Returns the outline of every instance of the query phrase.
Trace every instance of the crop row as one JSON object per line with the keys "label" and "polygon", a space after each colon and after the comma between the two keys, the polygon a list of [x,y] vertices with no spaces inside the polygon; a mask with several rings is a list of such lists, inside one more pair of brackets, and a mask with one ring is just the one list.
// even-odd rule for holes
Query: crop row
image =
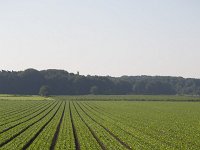
{"label": "crop row", "polygon": [[[194,128],[195,123],[187,122],[187,120],[192,120],[199,116],[193,114],[192,118],[184,117],[179,113],[175,113],[176,110],[171,110],[167,113],[163,110],[167,108],[160,109],[158,114],[157,109],[163,108],[163,103],[159,103],[159,108],[155,102],[154,104],[150,103],[150,104],[145,103],[145,105],[140,103],[137,104],[133,103],[132,106],[135,110],[127,110],[132,107],[127,106],[127,102],[124,107],[122,102],[121,105],[116,106],[116,104],[112,105],[109,102],[109,105],[107,104],[92,102],[86,102],[84,106],[90,107],[91,114],[94,113],[105,119],[107,123],[112,122],[121,127],[126,131],[130,133],[134,133],[135,137],[142,138],[143,141],[148,142],[155,148],[160,149],[198,149],[200,144],[197,139],[199,138],[199,128]],[[140,105],[144,105],[147,110],[142,108],[143,106],[140,109]],[[138,107],[134,107],[134,105],[138,105]],[[123,108],[128,108],[124,111]],[[168,106],[165,103],[164,106]],[[152,107],[146,107],[149,105]],[[171,105],[173,104],[168,104]],[[121,111],[116,111],[119,110]],[[186,112],[181,112],[184,113]],[[144,142],[139,142],[142,143]]]}
{"label": "crop row", "polygon": [[35,118],[47,110],[52,106],[55,104],[53,103],[48,103],[42,107],[40,107],[33,111],[32,110],[24,116],[20,117],[21,118],[16,118],[13,120],[8,122],[7,124],[0,126],[0,134],[9,130],[24,123],[29,121]]}
{"label": "crop row", "polygon": [[109,129],[105,126],[104,127],[103,122],[100,122],[96,117],[92,116],[90,115],[92,114],[87,113],[87,111],[82,108],[82,106],[77,103],[76,104],[77,108],[80,113],[86,120],[91,126],[91,128],[95,130],[95,132],[99,138],[100,141],[102,141],[107,149],[116,149],[114,148],[121,149],[131,149],[131,147],[120,139],[119,139],[117,135],[115,134]]}
{"label": "crop row", "polygon": [[52,117],[55,113],[58,108],[59,108],[61,104],[59,104],[58,102],[46,110],[38,116],[37,117],[30,120],[29,121],[22,124],[16,127],[15,127],[8,131],[1,134],[0,139],[0,141],[3,141],[0,143],[0,147],[4,147],[4,149],[11,149],[19,147],[21,147],[30,140],[30,139],[42,125],[46,123],[48,119]]}
{"label": "crop row", "polygon": [[[22,114],[14,115],[6,122],[0,124],[0,149],[12,150],[23,149],[23,150],[28,149],[34,150],[38,149],[49,150],[60,150],[65,149],[80,150],[101,149],[105,150],[116,149],[122,150],[127,149],[180,149],[198,149],[200,146],[199,137],[200,139],[200,131],[199,124],[200,114],[198,104],[194,105],[189,103],[176,106],[163,102],[119,102],[71,101],[65,97],[57,97],[54,101],[38,102],[27,102],[30,106],[25,105],[23,101],[21,105],[17,105],[18,108],[22,108],[25,112]],[[22,106],[25,106],[31,110],[26,111]],[[185,116],[180,116],[182,112]],[[187,105],[191,105],[190,109]],[[191,123],[187,123],[187,121],[191,121]]]}
{"label": "crop row", "polygon": [[[31,111],[32,110],[36,110],[34,109],[42,106],[46,103],[44,102],[36,103],[33,102],[29,103],[27,105],[23,105],[23,107],[16,107],[13,103],[12,106],[17,109],[9,112],[5,111],[3,115],[3,112],[0,117],[1,117],[0,119],[1,125],[4,124],[9,121],[13,119],[14,118],[21,117],[25,114]],[[23,101],[22,103],[24,103]]]}
{"label": "crop row", "polygon": [[[21,109],[25,109],[27,107],[31,105],[33,106],[38,104],[43,102],[41,101],[34,102],[32,101],[27,101],[29,102],[25,101],[5,101],[1,100],[1,105],[2,107],[0,109],[0,114],[1,116],[15,111],[18,111],[19,107]],[[13,107],[14,106],[16,107]]]}

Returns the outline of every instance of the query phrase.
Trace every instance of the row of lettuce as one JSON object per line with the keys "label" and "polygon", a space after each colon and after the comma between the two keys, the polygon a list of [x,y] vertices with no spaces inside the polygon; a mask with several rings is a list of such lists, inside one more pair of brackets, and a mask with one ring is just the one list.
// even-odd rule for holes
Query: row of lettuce
{"label": "row of lettuce", "polygon": [[[0,101],[0,149],[14,150],[19,149],[55,149],[59,150],[66,149],[135,149],[196,149],[200,146],[200,142],[198,140],[200,128],[196,128],[195,120],[200,119],[200,111],[197,109],[199,104],[189,103],[178,103],[146,102],[117,102],[87,101],[71,101],[66,97],[57,97],[57,99],[53,101]],[[181,117],[180,118],[180,113],[187,114]],[[193,114],[193,118],[189,117]],[[190,124],[186,122],[190,120]]]}

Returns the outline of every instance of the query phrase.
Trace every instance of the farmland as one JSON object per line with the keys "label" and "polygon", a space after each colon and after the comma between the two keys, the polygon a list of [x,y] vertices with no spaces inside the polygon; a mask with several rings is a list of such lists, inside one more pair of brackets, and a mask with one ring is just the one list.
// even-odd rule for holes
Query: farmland
{"label": "farmland", "polygon": [[70,149],[74,150],[95,149],[153,149],[199,149],[200,145],[200,107],[199,98],[193,97],[159,96],[73,96],[61,96],[49,98],[34,97],[24,96],[22,97],[18,96],[2,95],[0,99],[0,149],[10,150],[25,149],[35,150],[42,149],[59,150]]}

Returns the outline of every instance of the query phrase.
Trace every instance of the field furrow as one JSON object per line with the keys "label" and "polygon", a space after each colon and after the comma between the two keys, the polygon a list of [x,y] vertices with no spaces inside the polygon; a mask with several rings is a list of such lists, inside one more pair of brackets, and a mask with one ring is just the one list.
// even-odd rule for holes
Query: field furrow
{"label": "field furrow", "polygon": [[35,125],[35,124],[39,122],[43,119],[52,111],[53,111],[56,106],[57,106],[58,102],[56,104],[49,109],[47,110],[38,117],[33,120],[30,121],[32,122],[27,122],[23,125],[22,125],[19,127],[17,127],[12,129],[7,132],[2,133],[0,137],[0,147],[1,147],[12,141],[14,139],[23,133],[31,127]]}
{"label": "field furrow", "polygon": [[66,102],[65,101],[64,107],[61,118],[60,119],[58,126],[57,124],[56,132],[55,132],[51,143],[50,150],[54,150],[56,145],[57,140],[60,132],[60,128],[62,123],[65,111],[66,106]]}
{"label": "field furrow", "polygon": [[78,111],[75,105],[74,106],[74,102],[73,105],[78,115],[87,127],[93,136],[100,146],[102,150],[106,150],[106,148],[104,144],[103,145],[102,141],[100,141],[95,132],[94,133],[94,129],[93,131],[92,129],[89,125],[83,118]]}
{"label": "field furrow", "polygon": [[[100,115],[102,116],[109,116],[107,120],[110,121],[114,119],[116,123],[121,124],[125,126],[125,130],[129,130],[134,132],[134,130],[140,133],[139,138],[143,136],[148,138],[148,137],[152,140],[159,142],[157,144],[153,142],[156,147],[163,147],[169,149],[181,149],[187,145],[187,148],[197,149],[200,145],[195,142],[191,141],[192,138],[188,138],[186,136],[182,137],[184,135],[182,131],[189,131],[188,136],[191,135],[190,131],[191,127],[187,127],[183,130],[182,128],[180,133],[176,131],[180,129],[176,127],[171,128],[175,121],[177,120],[173,120],[173,122],[168,122],[169,125],[165,124],[161,124],[157,122],[163,118],[156,118],[155,120],[155,117],[160,116],[168,117],[166,113],[162,110],[158,110],[162,112],[161,113],[156,111],[157,112],[153,113],[156,109],[158,107],[152,108],[150,109],[152,109],[150,115],[148,113],[143,115],[144,114],[138,114],[140,115],[134,113],[135,115],[131,114],[131,112],[134,112],[133,110],[120,111],[116,111],[112,110],[112,108],[105,104],[101,106],[99,105],[100,103],[93,105],[95,103],[92,102],[88,103],[89,104],[94,108],[95,105],[96,109],[104,115]],[[140,108],[134,107],[136,112],[143,110]],[[196,137],[196,140],[199,136],[199,134],[191,134]],[[143,104],[139,103],[135,103],[140,107],[140,106],[141,104],[143,108]],[[156,104],[163,104],[161,103],[153,103],[153,106],[156,106]],[[188,142],[184,141],[183,143],[182,139],[186,140],[188,139]],[[166,125],[164,129],[161,125]],[[108,108],[104,107],[104,105],[110,107]],[[145,138],[145,141],[149,141],[149,140]],[[143,121],[142,119],[138,117],[143,117]],[[169,130],[165,131],[165,128],[168,129]],[[196,130],[192,128],[193,132]],[[146,111],[144,109],[142,113]],[[146,118],[147,115],[150,118]],[[153,117],[151,114],[154,114]],[[178,136],[176,135],[181,134]],[[180,127],[183,128],[183,126]],[[178,119],[181,117],[177,118]],[[154,125],[159,125],[157,126]]]}
{"label": "field furrow", "polygon": [[55,149],[58,150],[66,149],[75,150],[75,143],[73,131],[72,124],[70,116],[69,101],[66,101],[65,114],[64,112],[63,120],[60,127],[60,131],[58,136],[56,144]]}
{"label": "field furrow", "polygon": [[73,117],[71,108],[70,101],[69,103],[70,117],[72,125],[74,139],[75,141],[74,140],[75,144],[75,148],[76,150],[80,150],[80,143],[78,138],[77,131],[75,126]]}
{"label": "field furrow", "polygon": [[95,138],[94,138],[92,134],[84,123],[81,119],[76,111],[76,110],[73,104],[71,106],[72,115],[73,113],[74,124],[77,131],[77,135],[80,143],[79,142],[80,146],[80,149],[101,149],[100,145],[98,143]]}
{"label": "field furrow", "polygon": [[104,144],[107,149],[116,149],[114,148],[121,149],[132,149],[129,146],[122,141],[115,135],[109,130],[99,122],[97,121],[92,117],[84,110],[82,108],[78,103],[75,103],[77,107],[77,109],[84,118],[88,120],[87,121],[91,126],[93,130],[95,130],[96,133],[99,138]]}
{"label": "field furrow", "polygon": [[5,121],[9,121],[9,120],[18,116],[22,116],[31,110],[33,110],[39,106],[39,107],[43,105],[44,103],[45,105],[44,101],[43,103],[29,103],[31,104],[27,103],[26,105],[21,107],[17,107],[17,110],[11,110],[13,111],[6,113],[5,111],[2,115],[1,113],[0,120],[1,124],[0,125],[2,125]]}
{"label": "field furrow", "polygon": [[[45,97],[40,100],[30,100],[36,96],[28,97],[29,100],[20,100],[19,95],[15,101],[13,95],[11,100],[0,100],[0,150],[74,150],[126,150],[158,150],[162,149],[169,150],[198,150],[200,146],[200,128],[199,124],[200,116],[200,103],[194,102],[170,102],[164,101],[160,102],[150,101],[124,101],[122,95],[119,102],[113,99],[109,100],[109,96],[103,96],[99,99],[95,100],[96,95],[89,99],[85,96],[74,97],[70,96],[53,96],[50,98]],[[103,100],[104,97],[108,99]]]}
{"label": "field furrow", "polygon": [[63,105],[64,107],[63,102],[62,103],[61,101],[59,106],[51,118],[50,117],[47,121],[35,134],[23,147],[22,149],[24,150],[29,149],[40,149],[41,146],[43,150],[50,149],[52,138],[53,140],[53,136],[56,130],[56,127],[58,123],[59,119],[62,114],[63,108],[62,110]]}
{"label": "field furrow", "polygon": [[[6,124],[1,126],[0,129],[0,134],[9,130],[15,127],[28,121],[30,121],[30,120],[35,118],[41,114],[45,111],[49,109],[54,103],[48,103],[47,105],[43,105],[45,106],[40,108],[32,112],[31,110],[30,113],[31,114],[24,115],[26,116],[19,118],[14,119],[16,120],[11,121]],[[26,118],[27,117],[29,118]]]}
{"label": "field furrow", "polygon": [[147,137],[143,134],[142,134],[136,130],[131,129],[126,126],[126,124],[123,124],[119,122],[122,120],[115,120],[111,117],[113,116],[108,116],[103,112],[101,110],[101,112],[97,110],[92,107],[89,107],[87,108],[88,105],[83,104],[83,107],[87,110],[89,114],[96,117],[99,121],[104,123],[106,127],[110,128],[110,130],[119,136],[123,141],[128,141],[126,142],[130,143],[131,147],[135,148],[150,149],[160,149],[160,146],[159,148],[154,145],[152,145],[158,142],[158,141],[151,138],[152,137]]}

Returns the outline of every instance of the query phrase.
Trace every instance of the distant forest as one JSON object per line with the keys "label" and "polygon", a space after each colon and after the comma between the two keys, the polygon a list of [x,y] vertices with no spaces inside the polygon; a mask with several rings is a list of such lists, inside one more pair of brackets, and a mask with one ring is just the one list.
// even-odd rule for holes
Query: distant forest
{"label": "distant forest", "polygon": [[190,78],[186,79],[181,77],[157,76],[124,76],[120,77],[100,76],[85,76],[77,74],[71,73],[66,72],[68,71],[52,69],[39,71],[34,69],[28,69],[24,71],[6,71],[4,70],[0,71],[0,94],[27,94],[34,95],[38,94],[41,87],[48,87],[49,94],[54,95],[84,95],[88,94],[111,95],[136,94],[143,94],[162,95],[160,94],[171,95],[177,94],[184,95],[200,95],[200,79],[194,79]]}

